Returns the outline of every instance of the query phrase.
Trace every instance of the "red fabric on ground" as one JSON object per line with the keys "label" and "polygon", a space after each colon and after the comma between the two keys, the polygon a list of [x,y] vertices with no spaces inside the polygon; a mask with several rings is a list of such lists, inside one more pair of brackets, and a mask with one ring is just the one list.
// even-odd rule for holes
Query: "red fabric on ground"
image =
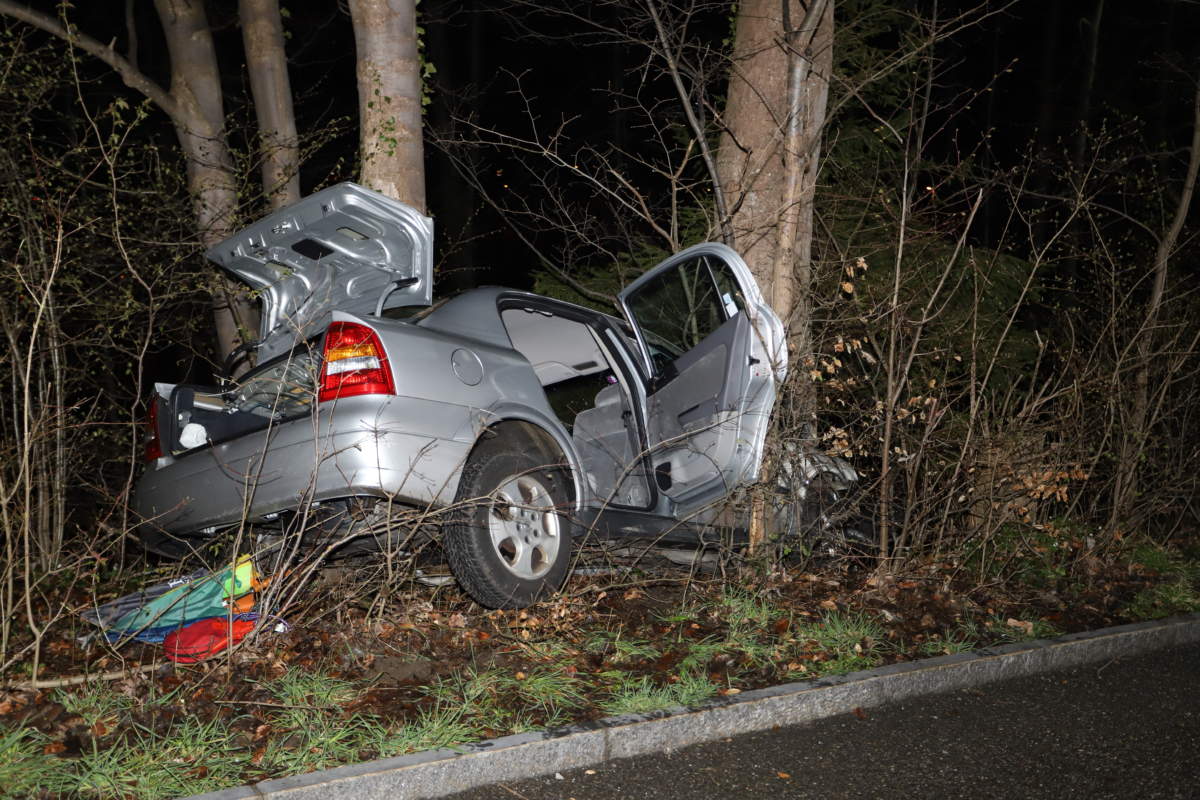
{"label": "red fabric on ground", "polygon": [[217,654],[240,641],[255,627],[257,619],[241,619],[235,616],[231,621],[227,616],[208,618],[194,622],[167,635],[163,642],[164,651],[167,658],[178,663],[192,663],[204,660]]}

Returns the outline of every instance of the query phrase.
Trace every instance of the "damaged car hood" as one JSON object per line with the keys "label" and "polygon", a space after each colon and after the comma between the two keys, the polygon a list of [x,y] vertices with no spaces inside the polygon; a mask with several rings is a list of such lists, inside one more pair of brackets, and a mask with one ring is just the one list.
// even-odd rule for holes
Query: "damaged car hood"
{"label": "damaged car hood", "polygon": [[324,189],[247,227],[207,251],[207,257],[255,289],[262,302],[262,316],[257,347],[260,362],[288,351],[296,342],[316,334],[329,323],[333,309],[361,315],[403,306],[429,305],[432,299],[433,220],[405,205],[349,182]]}

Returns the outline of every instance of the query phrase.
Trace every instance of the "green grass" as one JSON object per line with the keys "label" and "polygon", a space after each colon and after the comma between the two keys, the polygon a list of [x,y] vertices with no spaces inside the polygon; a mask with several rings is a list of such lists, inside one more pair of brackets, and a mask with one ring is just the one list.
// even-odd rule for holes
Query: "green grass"
{"label": "green grass", "polygon": [[1137,546],[1131,555],[1131,561],[1158,575],[1162,583],[1141,590],[1125,609],[1126,615],[1133,619],[1156,619],[1178,614],[1200,611],[1200,560],[1153,543],[1142,543]]}
{"label": "green grass", "polygon": [[361,696],[363,689],[355,683],[323,673],[292,668],[279,677],[261,684],[284,706],[271,716],[271,725],[278,730],[267,743],[260,761],[261,769],[274,774],[300,774],[358,761],[366,755],[378,753],[392,731],[374,716],[365,714],[344,715],[341,709]]}
{"label": "green grass", "polygon": [[464,720],[465,708],[444,709],[439,707],[420,712],[415,720],[406,725],[388,730],[372,743],[372,748],[382,757],[397,755],[426,750],[442,749],[478,740],[481,732]]}
{"label": "green grass", "polygon": [[761,595],[730,587],[724,587],[718,597],[704,604],[712,616],[723,621],[731,628],[752,627],[765,628],[782,615],[782,611],[766,602]]}
{"label": "green grass", "polygon": [[608,631],[597,631],[588,636],[583,645],[585,651],[602,656],[608,661],[647,661],[657,659],[661,654],[659,650],[648,642],[625,638],[621,634]]}
{"label": "green grass", "polygon": [[980,578],[1003,581],[1036,589],[1055,589],[1067,576],[1067,568],[1072,552],[1064,543],[1064,531],[1071,528],[1062,524],[1051,526],[1037,526],[1021,523],[1011,522],[1002,525],[988,537],[973,543],[964,556],[965,565]]}
{"label": "green grass", "polygon": [[64,760],[52,755],[47,755],[42,751],[49,739],[35,730],[18,728],[9,730],[0,730],[0,798],[23,798],[35,796],[41,791],[53,794],[65,792],[70,787],[70,775],[64,770]]}
{"label": "green grass", "polygon": [[550,639],[541,641],[522,643],[522,648],[531,656],[541,660],[557,662],[569,659],[575,655],[576,651],[568,642]]}
{"label": "green grass", "polygon": [[997,616],[984,623],[992,636],[996,637],[1002,642],[1014,643],[1018,642],[1052,638],[1062,635],[1063,631],[1047,621],[1022,615],[1017,621],[1024,624],[1018,626],[1010,624],[1007,619]]}
{"label": "green grass", "polygon": [[864,613],[829,612],[819,622],[803,624],[795,632],[795,638],[809,653],[816,652],[823,656],[823,660],[809,663],[810,672],[805,676],[843,674],[876,666],[882,663],[886,640],[886,633],[880,625]]}
{"label": "green grass", "polygon": [[358,761],[366,754],[371,753],[388,734],[388,728],[374,717],[356,714],[348,718],[342,718],[325,710],[286,709],[274,718],[273,723],[281,729],[269,741],[261,759],[261,766],[273,773],[286,775],[306,773]]}
{"label": "green grass", "polygon": [[327,708],[344,706],[358,698],[362,690],[352,682],[330,676],[321,672],[309,672],[292,667],[284,675],[262,684],[280,703],[287,705]]}
{"label": "green grass", "polygon": [[[245,751],[240,751],[233,745],[233,735],[221,719],[204,722],[189,718],[172,727],[167,733],[157,735],[136,726],[105,748],[94,747],[76,759],[57,759],[49,780],[43,774],[38,780],[38,789],[68,797],[133,797],[155,800],[185,796],[212,791],[238,783],[245,764]],[[46,766],[26,759],[22,769],[31,773]],[[10,796],[21,796],[22,792],[16,791]]]}
{"label": "green grass", "polygon": [[439,708],[463,708],[467,710],[461,721],[472,731],[486,730],[516,733],[542,726],[536,721],[540,717],[548,727],[566,722],[568,712],[586,703],[586,686],[578,677],[557,666],[541,666],[519,673],[496,669],[469,668],[438,680],[425,690]]}
{"label": "green grass", "polygon": [[1148,570],[1164,574],[1170,574],[1177,571],[1181,561],[1178,556],[1157,544],[1142,542],[1135,547],[1130,557],[1131,562],[1138,564]]}
{"label": "green grass", "polygon": [[917,649],[920,655],[931,657],[969,652],[978,646],[978,634],[973,626],[960,625],[957,629],[950,631],[943,635],[935,634],[921,643]]}
{"label": "green grass", "polygon": [[524,679],[514,679],[510,685],[521,701],[544,712],[548,716],[556,716],[562,711],[580,706],[586,701],[581,689],[581,681],[559,668],[537,668],[530,671]]}
{"label": "green grass", "polygon": [[[740,589],[724,587],[718,596],[699,602],[697,610],[697,618],[708,618],[722,623],[725,629],[718,635],[710,635],[696,642],[680,634],[676,641],[677,648],[685,651],[679,663],[679,670],[684,674],[707,669],[717,658],[722,658],[728,671],[735,673],[739,670],[757,670],[774,662],[779,654],[778,634],[773,630],[773,624],[786,615],[783,610],[769,603],[763,596]],[[692,618],[684,616],[684,621]]]}
{"label": "green grass", "polygon": [[106,684],[85,684],[76,690],[56,689],[53,696],[54,701],[60,703],[68,714],[78,715],[89,728],[103,721],[109,728],[117,718],[132,707],[133,703],[131,698],[116,691]]}
{"label": "green grass", "polygon": [[1192,613],[1200,610],[1200,591],[1197,590],[1195,581],[1181,575],[1163,583],[1141,590],[1126,608],[1126,615],[1137,620],[1159,619],[1177,614]]}
{"label": "green grass", "polygon": [[690,674],[679,677],[679,681],[663,686],[656,685],[649,677],[627,678],[611,691],[609,697],[600,703],[600,709],[611,715],[648,713],[678,706],[693,706],[715,695],[718,688],[702,675]]}

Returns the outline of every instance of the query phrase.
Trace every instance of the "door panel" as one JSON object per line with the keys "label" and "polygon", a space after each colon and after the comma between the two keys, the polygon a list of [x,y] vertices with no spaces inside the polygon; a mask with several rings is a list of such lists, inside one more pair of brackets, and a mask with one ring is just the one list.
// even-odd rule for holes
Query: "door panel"
{"label": "door panel", "polygon": [[761,462],[763,437],[775,396],[775,381],[786,373],[782,325],[765,303],[744,262],[726,246],[712,243],[689,248],[645,275],[621,294],[621,305],[634,328],[648,374],[646,427],[650,457],[659,489],[674,501],[679,515],[717,499],[739,483],[756,477]]}
{"label": "door panel", "polygon": [[743,314],[727,321],[706,339],[675,362],[678,374],[648,398],[650,422],[648,429],[657,440],[649,451],[657,475],[670,474],[670,487],[660,479],[660,489],[678,502],[697,490],[704,490],[714,484],[724,488],[735,476],[727,474],[734,455],[739,427],[737,411],[738,386],[743,382],[744,342],[748,340],[748,320]]}

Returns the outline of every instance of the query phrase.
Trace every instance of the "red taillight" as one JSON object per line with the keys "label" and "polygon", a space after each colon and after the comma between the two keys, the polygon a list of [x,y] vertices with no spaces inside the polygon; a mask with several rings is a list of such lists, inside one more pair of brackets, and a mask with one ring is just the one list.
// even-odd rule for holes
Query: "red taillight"
{"label": "red taillight", "polygon": [[163,453],[158,424],[158,408],[159,402],[157,393],[150,398],[147,424],[148,430],[144,448],[144,457],[148,463],[162,457]]}
{"label": "red taillight", "polygon": [[321,380],[318,398],[319,402],[367,394],[394,394],[394,384],[389,364],[378,336],[371,328],[357,323],[345,322],[333,322],[326,332]]}

